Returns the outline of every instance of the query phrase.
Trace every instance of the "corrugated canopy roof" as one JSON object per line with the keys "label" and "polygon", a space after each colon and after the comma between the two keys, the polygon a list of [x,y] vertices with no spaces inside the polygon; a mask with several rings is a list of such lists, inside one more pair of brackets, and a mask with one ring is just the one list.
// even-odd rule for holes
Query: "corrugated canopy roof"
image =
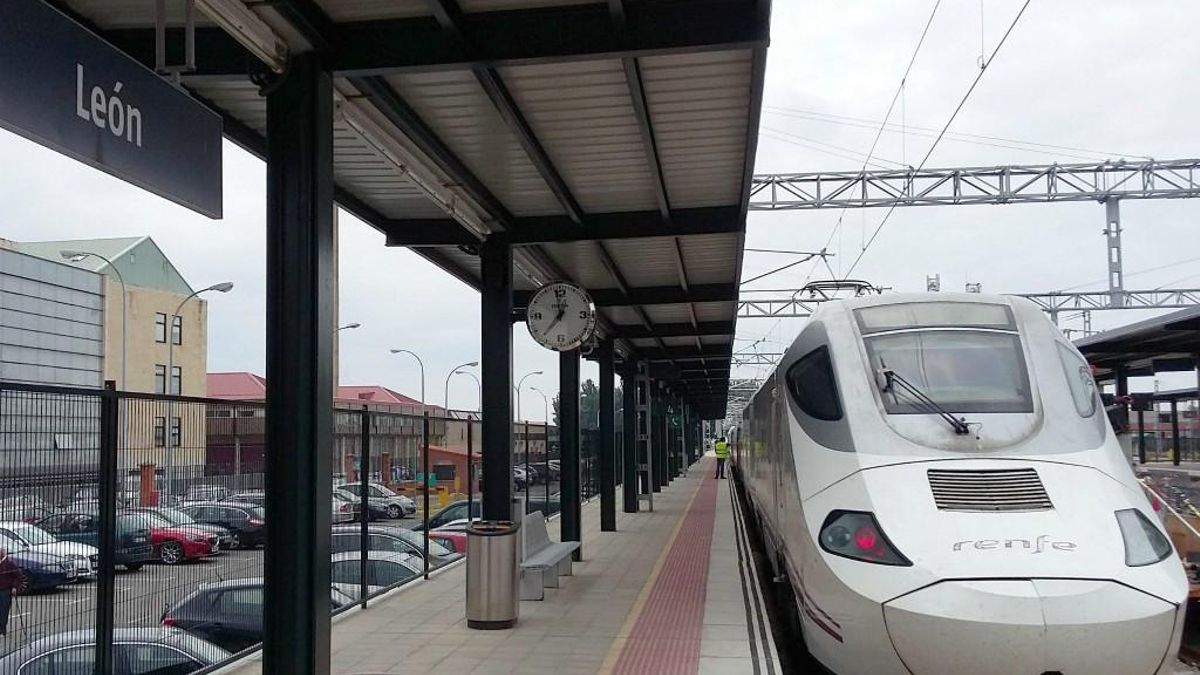
{"label": "corrugated canopy roof", "polygon": [[[617,353],[668,364],[673,389],[710,418],[723,418],[750,183],[756,146],[769,28],[770,0],[282,0],[245,6],[292,51],[326,50],[334,71],[339,112],[334,125],[334,170],[339,204],[388,236],[389,245],[409,247],[468,284],[479,287],[478,242],[488,233],[505,232],[516,245],[514,277],[519,308],[535,287],[552,280],[572,280],[590,289],[600,308],[600,332],[618,338]],[[265,148],[265,100],[247,74],[255,60],[239,41],[206,19],[197,23],[196,71],[183,77],[184,86],[224,116],[226,135],[261,156]],[[152,66],[155,42],[153,1],[64,0],[67,7],[121,49]]]}
{"label": "corrugated canopy roof", "polygon": [[1088,336],[1075,341],[1076,346],[1096,369],[1097,379],[1107,380],[1113,378],[1115,369],[1124,369],[1126,376],[1148,376],[1158,372],[1191,371],[1197,367],[1200,356],[1200,307],[1185,309]]}

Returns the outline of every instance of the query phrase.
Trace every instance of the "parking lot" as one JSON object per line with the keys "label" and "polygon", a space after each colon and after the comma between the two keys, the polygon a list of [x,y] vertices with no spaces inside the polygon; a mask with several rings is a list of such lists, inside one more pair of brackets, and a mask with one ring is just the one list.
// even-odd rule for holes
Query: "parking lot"
{"label": "parking lot", "polygon": [[[115,624],[117,628],[158,625],[163,611],[193,591],[200,584],[229,579],[261,576],[263,567],[263,549],[227,551],[205,559],[173,566],[150,563],[135,573],[118,569],[115,581]],[[4,653],[38,637],[67,630],[94,628],[97,587],[95,580],[65,586],[55,591],[16,596],[6,638],[0,637],[0,653]]]}

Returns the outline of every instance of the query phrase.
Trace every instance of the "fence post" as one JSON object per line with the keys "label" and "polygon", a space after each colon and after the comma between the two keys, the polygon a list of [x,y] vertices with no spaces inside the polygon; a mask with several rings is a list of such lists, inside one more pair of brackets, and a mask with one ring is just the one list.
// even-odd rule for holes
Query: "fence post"
{"label": "fence post", "polygon": [[[528,421],[525,421],[523,426],[524,432],[524,453],[525,475],[525,512],[529,514],[530,486],[532,479],[529,469],[530,442]],[[548,516],[548,513],[543,513],[543,516]],[[546,507],[548,512],[548,503]]]}
{"label": "fence post", "polygon": [[467,511],[469,522],[473,517],[473,505],[474,501],[473,488],[473,422],[468,416],[466,437],[467,443],[467,461],[466,465],[467,469],[467,485],[468,507]]}
{"label": "fence post", "polygon": [[[113,672],[113,644],[115,588],[116,508],[119,411],[115,382],[110,380],[105,382],[100,398],[100,441],[98,505],[99,515],[99,553],[100,565],[97,587],[96,628],[96,674],[109,675]],[[168,420],[167,434],[168,445],[170,441],[170,421]]]}
{"label": "fence post", "polygon": [[[423,509],[424,529],[423,550],[423,575],[426,581],[429,577],[429,510],[430,506],[429,497],[429,437],[430,433],[429,414],[427,408],[423,414],[423,431],[422,435],[423,455],[422,459],[423,465],[422,479],[423,487]],[[468,513],[468,521],[471,514]]]}
{"label": "fence post", "polygon": [[[549,421],[545,420],[543,426],[544,449],[545,483],[545,496],[544,515],[549,516],[550,492],[550,463],[549,450],[550,446],[549,441]],[[560,484],[561,482],[561,474],[560,476]]]}
{"label": "fence post", "polygon": [[371,420],[368,406],[364,404],[361,409],[360,416],[359,466],[360,490],[360,597],[362,607],[366,608],[368,591],[367,587],[369,539],[369,498],[370,452],[370,426]]}

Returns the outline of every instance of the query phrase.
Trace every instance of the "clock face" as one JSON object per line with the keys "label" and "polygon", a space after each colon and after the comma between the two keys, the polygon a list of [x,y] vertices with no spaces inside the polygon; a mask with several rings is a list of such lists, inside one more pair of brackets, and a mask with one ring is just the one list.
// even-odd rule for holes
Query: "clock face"
{"label": "clock face", "polygon": [[574,284],[563,282],[553,282],[542,287],[532,296],[527,309],[527,326],[531,336],[541,345],[554,351],[568,351],[579,347],[590,338],[595,328],[596,316],[595,308],[586,290]]}

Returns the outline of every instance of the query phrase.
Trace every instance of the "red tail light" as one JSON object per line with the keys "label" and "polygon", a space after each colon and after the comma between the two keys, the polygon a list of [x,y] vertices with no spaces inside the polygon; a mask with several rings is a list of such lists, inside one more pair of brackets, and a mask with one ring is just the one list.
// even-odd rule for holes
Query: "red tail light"
{"label": "red tail light", "polygon": [[343,513],[347,513],[352,511],[352,507],[348,504],[342,504],[339,509],[339,511]]}
{"label": "red tail light", "polygon": [[840,511],[830,513],[820,531],[819,542],[822,549],[831,554],[866,562],[897,566],[911,566],[911,562],[888,540],[870,512]]}
{"label": "red tail light", "polygon": [[161,625],[168,627],[177,627],[177,620],[173,617],[169,615],[164,615],[161,621]]}

